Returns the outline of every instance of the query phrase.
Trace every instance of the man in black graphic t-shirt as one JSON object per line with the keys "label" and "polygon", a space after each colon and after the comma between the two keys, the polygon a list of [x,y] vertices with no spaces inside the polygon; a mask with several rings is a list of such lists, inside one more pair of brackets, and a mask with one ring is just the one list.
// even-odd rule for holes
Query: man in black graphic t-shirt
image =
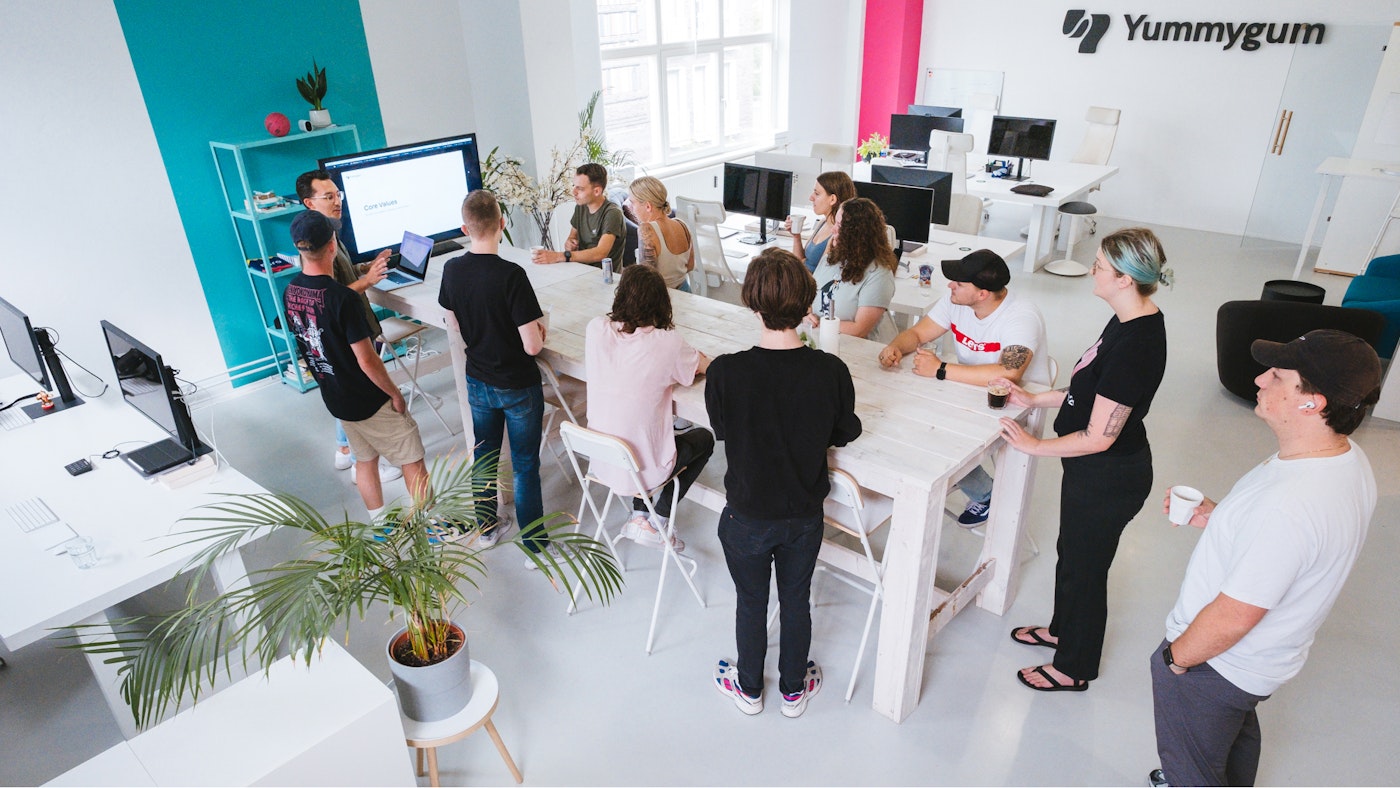
{"label": "man in black graphic t-shirt", "polygon": [[416,499],[426,492],[428,481],[421,438],[415,421],[407,412],[405,400],[391,380],[376,351],[359,297],[332,277],[336,248],[333,224],[320,213],[308,211],[298,215],[291,226],[292,241],[301,253],[302,271],[291,281],[283,297],[288,320],[298,339],[299,350],[315,380],[327,409],[343,424],[356,460],[356,485],[372,518],[384,507],[379,471],[379,456],[402,468],[409,491]]}

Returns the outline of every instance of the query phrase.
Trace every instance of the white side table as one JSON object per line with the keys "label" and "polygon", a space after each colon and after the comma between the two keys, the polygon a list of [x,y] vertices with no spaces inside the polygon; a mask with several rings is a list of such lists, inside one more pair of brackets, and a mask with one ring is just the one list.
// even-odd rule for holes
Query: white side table
{"label": "white side table", "polygon": [[421,777],[424,773],[424,752],[426,751],[430,784],[436,788],[439,784],[436,748],[462,740],[484,726],[517,783],[524,781],[522,775],[508,751],[491,719],[497,707],[499,699],[499,685],[493,672],[480,662],[472,659],[470,671],[473,693],[470,701],[464,709],[452,717],[440,721],[423,722],[401,715],[407,745],[416,749],[417,759],[417,774]]}

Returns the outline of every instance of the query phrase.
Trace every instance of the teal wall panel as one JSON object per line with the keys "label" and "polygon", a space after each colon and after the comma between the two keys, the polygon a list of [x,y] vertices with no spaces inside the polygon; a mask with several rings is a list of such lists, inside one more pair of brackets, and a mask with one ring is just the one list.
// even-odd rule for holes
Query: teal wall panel
{"label": "teal wall panel", "polygon": [[[209,146],[210,141],[242,142],[268,137],[262,121],[269,112],[282,112],[295,122],[306,117],[309,107],[296,90],[295,79],[309,71],[313,58],[327,71],[328,91],[324,104],[337,124],[356,124],[363,149],[383,147],[385,136],[359,4],[356,0],[240,0],[236,2],[183,3],[166,0],[115,0],[115,6],[227,366],[231,368],[268,356],[269,349],[240,258],[234,230],[226,213]],[[262,176],[273,182],[253,182],[254,188],[292,194],[295,174],[315,166],[315,159],[285,162],[286,171]],[[273,248],[286,249],[291,245],[274,239]]]}

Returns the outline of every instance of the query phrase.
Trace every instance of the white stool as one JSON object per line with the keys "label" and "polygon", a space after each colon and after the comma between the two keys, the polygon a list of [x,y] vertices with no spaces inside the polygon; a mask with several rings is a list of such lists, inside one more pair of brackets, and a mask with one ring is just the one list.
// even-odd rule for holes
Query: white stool
{"label": "white stool", "polygon": [[491,719],[497,707],[499,699],[499,685],[493,672],[480,662],[472,659],[470,670],[473,693],[468,705],[456,715],[443,720],[428,722],[417,721],[400,714],[407,745],[416,749],[417,776],[424,776],[424,751],[427,753],[428,774],[431,786],[440,786],[436,748],[462,740],[484,726],[517,783],[523,782],[523,776],[508,751]]}
{"label": "white stool", "polygon": [[[420,334],[429,326],[396,318],[381,319],[381,339],[390,349],[392,361],[409,379],[410,385],[407,407],[410,411],[415,396],[420,393],[427,401],[431,410],[446,430],[453,435],[458,434],[445,421],[439,411],[435,398],[422,389],[417,380],[418,365],[421,358],[422,343]],[[414,338],[414,363],[411,372],[397,351],[396,345],[410,338]]]}
{"label": "white stool", "polygon": [[1097,210],[1091,203],[1080,201],[1070,201],[1061,205],[1058,210],[1061,215],[1071,217],[1070,230],[1067,238],[1065,258],[1049,262],[1044,266],[1044,270],[1053,274],[1069,277],[1083,276],[1089,273],[1090,268],[1073,259],[1074,248],[1079,238],[1083,218],[1096,214]]}

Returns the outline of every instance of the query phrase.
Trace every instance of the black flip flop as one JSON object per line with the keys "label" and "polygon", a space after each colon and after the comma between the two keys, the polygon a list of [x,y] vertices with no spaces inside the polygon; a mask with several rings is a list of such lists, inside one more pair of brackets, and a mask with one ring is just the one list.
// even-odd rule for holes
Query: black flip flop
{"label": "black flip flop", "polygon": [[1034,672],[1038,673],[1051,685],[1046,687],[1034,685],[1023,676],[1021,671],[1017,671],[1016,676],[1021,683],[1032,690],[1047,692],[1069,691],[1076,692],[1087,691],[1089,684],[1087,680],[1074,680],[1074,684],[1061,684],[1045,670],[1045,665],[1034,667]]}
{"label": "black flip flop", "polygon": [[[1023,645],[1034,646],[1039,646],[1056,649],[1058,644],[1049,641],[1038,635],[1037,632],[1041,627],[1035,626],[1021,626],[1013,629],[1010,634],[1011,639],[1015,642]],[[1023,630],[1030,640],[1023,640],[1016,635]]]}

